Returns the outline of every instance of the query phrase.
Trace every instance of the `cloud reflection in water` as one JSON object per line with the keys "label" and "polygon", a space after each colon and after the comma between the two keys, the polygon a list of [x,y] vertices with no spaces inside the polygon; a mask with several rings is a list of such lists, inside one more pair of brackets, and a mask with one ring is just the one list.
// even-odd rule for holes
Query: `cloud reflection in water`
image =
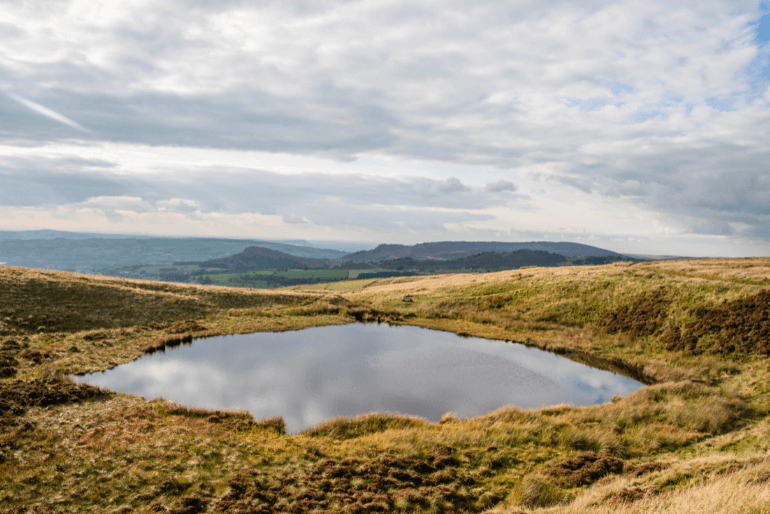
{"label": "cloud reflection in water", "polygon": [[641,387],[641,383],[613,373],[589,367],[559,356],[518,344],[474,338],[463,338],[450,333],[405,326],[351,324],[277,333],[257,333],[196,340],[193,344],[146,356],[108,371],[75,378],[79,381],[151,398],[161,396],[186,405],[222,409],[248,409],[256,419],[279,415],[284,417],[289,431],[293,433],[331,417],[356,415],[369,412],[395,412],[420,416],[436,422],[445,412],[456,412],[462,416],[481,415],[505,405],[514,405],[524,408],[565,403],[585,405],[607,401],[614,395],[627,395]]}

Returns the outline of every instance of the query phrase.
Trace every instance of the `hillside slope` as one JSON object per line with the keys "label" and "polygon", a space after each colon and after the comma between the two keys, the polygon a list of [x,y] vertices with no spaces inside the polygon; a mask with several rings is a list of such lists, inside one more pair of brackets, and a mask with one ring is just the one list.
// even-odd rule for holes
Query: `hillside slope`
{"label": "hillside slope", "polygon": [[240,253],[230,256],[198,263],[203,268],[218,268],[230,271],[261,271],[280,268],[299,269],[304,267],[315,268],[325,267],[329,261],[318,259],[302,258],[281,252],[256,246],[250,246]]}
{"label": "hillside slope", "polygon": [[151,323],[201,318],[224,309],[292,305],[310,301],[307,294],[185,285],[84,275],[73,273],[9,267],[0,267],[0,337],[55,333],[68,333],[92,329],[126,327]]}
{"label": "hillside slope", "polygon": [[468,257],[446,260],[431,259],[417,260],[410,257],[382,261],[378,263],[380,267],[391,269],[400,269],[426,271],[440,270],[441,272],[479,269],[491,270],[498,269],[514,269],[529,266],[555,266],[566,263],[567,259],[561,255],[543,251],[523,250],[518,250],[513,252],[506,253],[486,252]]}
{"label": "hillside slope", "polygon": [[[765,512],[770,502],[770,366],[770,259],[711,259],[586,267],[533,268],[485,274],[440,275],[358,281],[348,291],[326,292],[313,289],[265,292],[167,284],[0,267],[0,312],[4,313],[0,357],[0,510],[74,512],[368,512],[579,513],[700,513]],[[463,419],[449,413],[436,424],[420,418],[381,413],[327,420],[293,437],[284,434],[282,419],[253,420],[248,413],[213,411],[100,390],[61,379],[61,374],[102,370],[198,337],[266,330],[286,330],[360,320],[408,324],[494,339],[518,341],[638,379],[650,384],[627,397],[591,407],[552,406],[525,411],[509,405],[477,418]],[[43,315],[59,322],[36,327]]]}

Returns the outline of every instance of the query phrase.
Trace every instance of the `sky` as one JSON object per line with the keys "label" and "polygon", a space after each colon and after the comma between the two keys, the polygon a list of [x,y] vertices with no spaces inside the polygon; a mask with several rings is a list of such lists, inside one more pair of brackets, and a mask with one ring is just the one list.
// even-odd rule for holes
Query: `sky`
{"label": "sky", "polygon": [[627,253],[699,256],[770,256],[770,3],[738,0],[624,1],[501,0],[473,2],[451,0],[137,1],[0,1],[0,230],[49,229],[122,234],[351,241],[411,244],[429,241],[575,241]]}

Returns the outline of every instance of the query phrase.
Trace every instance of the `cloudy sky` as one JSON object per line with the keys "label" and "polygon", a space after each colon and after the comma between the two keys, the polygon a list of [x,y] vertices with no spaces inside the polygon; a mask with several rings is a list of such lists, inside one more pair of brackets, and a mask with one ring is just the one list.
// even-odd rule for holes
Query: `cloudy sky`
{"label": "cloudy sky", "polygon": [[558,1],[501,0],[474,2],[450,0],[136,1],[0,1],[0,230],[47,228],[88,232],[411,243],[447,240],[574,240],[627,253],[744,256],[770,254],[770,6],[752,1]]}

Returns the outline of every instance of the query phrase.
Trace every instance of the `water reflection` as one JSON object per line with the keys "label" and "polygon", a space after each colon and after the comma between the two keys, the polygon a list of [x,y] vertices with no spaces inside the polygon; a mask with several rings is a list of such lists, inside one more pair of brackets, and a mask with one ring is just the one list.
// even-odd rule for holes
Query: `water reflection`
{"label": "water reflection", "polygon": [[331,417],[356,415],[369,412],[395,412],[420,416],[436,422],[444,413],[452,411],[464,416],[476,416],[509,404],[525,408],[564,403],[584,405],[606,402],[614,395],[627,395],[643,385],[639,382],[574,362],[562,357],[518,344],[474,338],[462,338],[450,333],[405,326],[352,324],[278,333],[259,333],[195,340],[192,344],[152,354],[105,372],[75,378],[79,381],[151,398],[161,396],[186,405],[222,409],[248,409],[256,419],[279,415],[284,417],[289,431],[293,433]]}

